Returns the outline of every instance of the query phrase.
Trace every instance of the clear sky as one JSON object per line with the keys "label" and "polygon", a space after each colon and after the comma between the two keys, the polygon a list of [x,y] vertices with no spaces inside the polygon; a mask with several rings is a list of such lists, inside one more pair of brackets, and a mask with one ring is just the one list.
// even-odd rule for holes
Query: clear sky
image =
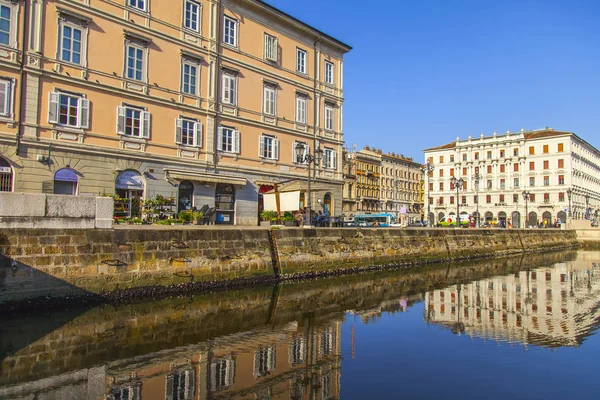
{"label": "clear sky", "polygon": [[455,139],[511,131],[551,127],[557,130],[572,131],[600,150],[600,0],[484,0],[389,0],[369,1],[345,0],[265,0],[274,6],[352,46],[353,50],[345,56],[345,84],[344,122],[345,142],[350,149],[355,142],[359,149],[368,145],[414,157],[416,161],[423,161],[423,149],[451,142]]}

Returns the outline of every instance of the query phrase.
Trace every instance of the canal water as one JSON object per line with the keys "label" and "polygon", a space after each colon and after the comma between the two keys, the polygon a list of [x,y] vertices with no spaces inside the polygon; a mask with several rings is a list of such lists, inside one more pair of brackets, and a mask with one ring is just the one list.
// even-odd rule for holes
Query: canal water
{"label": "canal water", "polygon": [[597,379],[600,350],[600,337],[595,333],[600,323],[600,252],[583,251],[539,255],[360,275],[236,291],[106,306],[0,320],[0,399],[104,399],[108,400],[193,399],[536,399],[599,398],[600,390]]}

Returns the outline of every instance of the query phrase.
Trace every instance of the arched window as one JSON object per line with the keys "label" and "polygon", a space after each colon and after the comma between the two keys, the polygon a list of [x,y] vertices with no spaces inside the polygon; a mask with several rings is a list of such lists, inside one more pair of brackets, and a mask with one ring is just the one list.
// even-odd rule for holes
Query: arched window
{"label": "arched window", "polygon": [[13,171],[12,167],[5,159],[0,157],[0,191],[5,192],[11,192],[13,189]]}
{"label": "arched window", "polygon": [[330,214],[331,216],[332,208],[332,198],[330,193],[326,193],[323,200],[323,212],[326,214]]}
{"label": "arched window", "polygon": [[77,195],[78,178],[77,174],[72,169],[68,168],[64,168],[57,171],[54,176],[54,194],[73,195]]}

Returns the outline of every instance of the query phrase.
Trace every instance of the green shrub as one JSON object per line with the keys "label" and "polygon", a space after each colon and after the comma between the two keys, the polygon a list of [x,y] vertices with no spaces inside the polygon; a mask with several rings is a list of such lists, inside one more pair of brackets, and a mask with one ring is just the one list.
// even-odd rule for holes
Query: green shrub
{"label": "green shrub", "polygon": [[260,213],[261,220],[266,221],[270,221],[277,220],[277,212],[275,211],[271,211],[265,210]]}

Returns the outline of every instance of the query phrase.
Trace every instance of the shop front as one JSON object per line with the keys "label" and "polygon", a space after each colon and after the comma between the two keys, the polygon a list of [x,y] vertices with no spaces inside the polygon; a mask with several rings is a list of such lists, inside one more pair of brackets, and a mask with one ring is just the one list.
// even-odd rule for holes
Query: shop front
{"label": "shop front", "polygon": [[126,170],[119,173],[115,181],[115,190],[116,194],[115,203],[115,217],[131,218],[133,217],[141,217],[141,207],[144,194],[144,183],[142,175],[138,171],[132,170]]}

